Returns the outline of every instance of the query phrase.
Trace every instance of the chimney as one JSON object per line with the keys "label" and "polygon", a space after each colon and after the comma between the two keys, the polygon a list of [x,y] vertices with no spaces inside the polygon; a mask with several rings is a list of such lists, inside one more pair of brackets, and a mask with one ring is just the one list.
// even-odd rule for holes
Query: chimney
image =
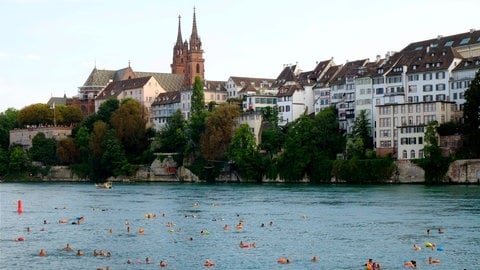
{"label": "chimney", "polygon": [[472,33],[476,31],[476,29],[472,28],[471,30],[470,28],[470,33]]}
{"label": "chimney", "polygon": [[379,62],[381,60],[381,56],[380,55],[376,55],[376,62]]}

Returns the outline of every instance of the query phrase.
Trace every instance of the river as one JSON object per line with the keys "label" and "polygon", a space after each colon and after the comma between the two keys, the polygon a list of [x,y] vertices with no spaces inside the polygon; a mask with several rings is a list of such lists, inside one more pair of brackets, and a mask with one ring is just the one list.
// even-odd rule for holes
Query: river
{"label": "river", "polygon": [[[381,264],[383,269],[403,269],[403,262],[414,259],[420,269],[480,269],[480,185],[435,186],[407,185],[354,186],[350,185],[254,184],[198,184],[194,183],[116,184],[109,190],[95,189],[94,184],[58,183],[1,183],[0,188],[0,269],[95,269],[108,266],[112,269],[159,269],[161,259],[168,263],[167,269],[202,269],[206,259],[215,262],[215,269],[365,269],[364,264],[370,257]],[[94,249],[110,252],[112,257],[93,256]],[[279,257],[290,258],[291,264],[277,264]],[[239,242],[255,243],[257,247],[241,248]],[[425,248],[425,242],[435,243],[440,250]],[[440,264],[427,264],[428,257],[442,260]],[[61,250],[68,242],[74,250],[70,252]],[[23,213],[17,213],[18,200],[22,201]],[[38,256],[39,249],[45,249],[47,253],[45,257]],[[412,249],[414,243],[423,247],[419,252]],[[85,253],[82,257],[74,255],[79,248]],[[74,224],[80,216],[85,220],[79,225]],[[240,230],[235,227],[240,221],[244,227]],[[312,256],[318,256],[318,262],[311,262]],[[156,218],[145,218],[148,213],[154,214]],[[144,263],[147,256],[151,259],[151,264]],[[25,241],[14,241],[22,236]],[[59,223],[63,218],[68,223]],[[444,233],[437,232],[440,227]]]}

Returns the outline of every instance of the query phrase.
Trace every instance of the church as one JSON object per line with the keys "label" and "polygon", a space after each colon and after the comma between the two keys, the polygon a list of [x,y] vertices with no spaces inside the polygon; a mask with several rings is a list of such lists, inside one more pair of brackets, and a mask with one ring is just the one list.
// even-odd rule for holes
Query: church
{"label": "church", "polygon": [[[189,41],[183,41],[181,27],[181,16],[178,17],[178,27],[177,40],[173,47],[173,58],[171,66],[171,73],[147,72],[134,71],[129,63],[128,67],[117,70],[100,70],[95,66],[83,85],[79,87],[78,95],[70,99],[65,97],[63,102],[55,97],[56,104],[61,104],[72,105],[80,107],[84,115],[87,116],[95,112],[102,103],[109,98],[115,97],[119,99],[130,97],[139,100],[148,110],[159,94],[188,89],[192,89],[191,88],[197,75],[204,82],[205,62],[203,55],[202,43],[198,34],[195,8],[194,7],[192,29]],[[153,76],[152,80],[144,78]]]}

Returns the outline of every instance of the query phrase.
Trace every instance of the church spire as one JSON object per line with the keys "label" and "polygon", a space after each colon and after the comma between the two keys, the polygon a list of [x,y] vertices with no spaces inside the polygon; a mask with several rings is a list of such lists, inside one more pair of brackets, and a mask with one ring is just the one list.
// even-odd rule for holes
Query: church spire
{"label": "church spire", "polygon": [[201,50],[201,43],[200,39],[198,35],[197,29],[196,14],[195,8],[194,6],[192,31],[190,39],[190,50],[198,51]]}
{"label": "church spire", "polygon": [[177,40],[176,45],[180,45],[181,46],[183,41],[182,37],[181,28],[181,17],[179,14],[178,19],[178,29]]}

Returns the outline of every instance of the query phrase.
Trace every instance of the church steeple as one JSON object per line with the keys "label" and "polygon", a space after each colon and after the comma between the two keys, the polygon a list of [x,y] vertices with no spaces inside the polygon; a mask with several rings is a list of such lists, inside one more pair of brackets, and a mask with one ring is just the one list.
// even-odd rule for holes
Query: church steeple
{"label": "church steeple", "polygon": [[181,23],[181,18],[179,15],[177,39],[173,49],[173,61],[171,65],[173,75],[174,74],[184,74],[185,78],[185,86],[191,86],[198,75],[204,81],[204,63],[202,45],[200,38],[198,34],[196,18],[196,11],[194,6],[193,17],[192,32],[188,43],[186,39],[182,44]]}
{"label": "church steeple", "polygon": [[178,30],[176,46],[182,46],[183,41],[181,40],[183,40],[181,30],[181,17],[179,14],[178,19]]}

